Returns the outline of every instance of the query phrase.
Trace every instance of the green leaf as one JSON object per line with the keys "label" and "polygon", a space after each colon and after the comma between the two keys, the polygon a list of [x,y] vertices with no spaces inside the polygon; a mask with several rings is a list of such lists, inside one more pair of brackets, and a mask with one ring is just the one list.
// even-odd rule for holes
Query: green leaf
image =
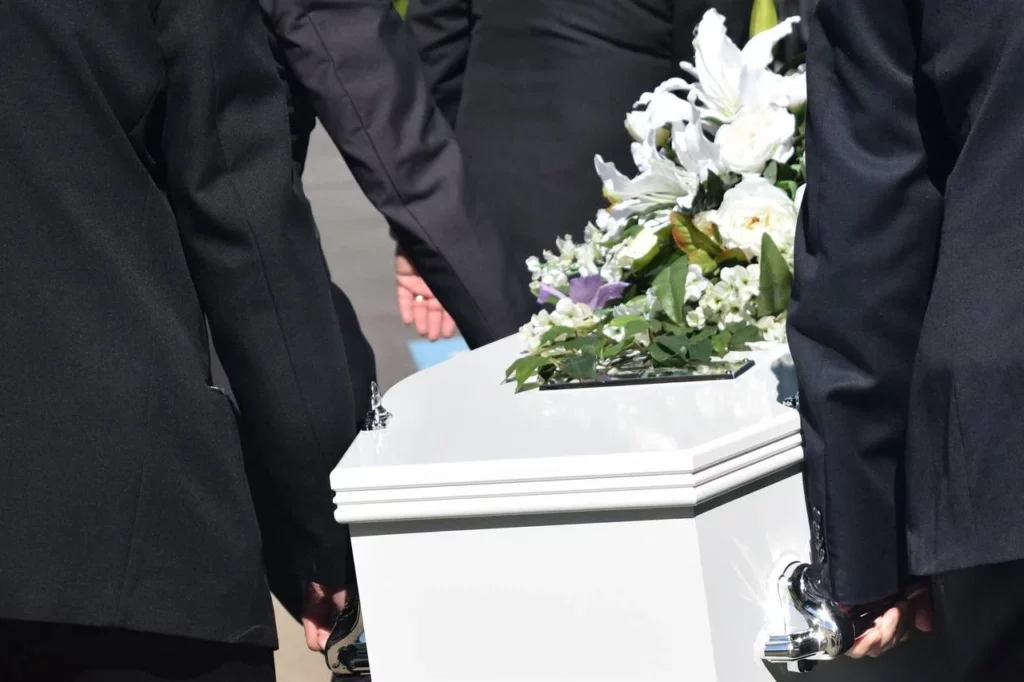
{"label": "green leaf", "polygon": [[565,336],[570,338],[575,337],[575,330],[567,327],[555,326],[543,334],[539,340],[542,345],[546,345],[555,341],[564,335]]}
{"label": "green leaf", "polygon": [[624,341],[607,345],[601,348],[598,355],[601,360],[605,360],[616,357],[632,344],[632,339],[629,338]]}
{"label": "green leaf", "polygon": [[569,340],[560,345],[565,348],[571,350],[576,350],[594,352],[604,344],[607,338],[602,335],[588,335],[590,336],[579,337]]}
{"label": "green leaf", "polygon": [[777,186],[787,192],[790,198],[795,201],[798,184],[795,180],[785,180],[777,183]]}
{"label": "green leaf", "polygon": [[699,362],[709,362],[713,353],[713,347],[711,341],[704,339],[692,341],[689,345],[688,350],[689,357],[692,361]]}
{"label": "green leaf", "polygon": [[650,327],[649,323],[645,320],[642,319],[630,321],[624,328],[625,340],[630,341],[638,334],[642,334],[649,331]]}
{"label": "green leaf", "polygon": [[674,355],[682,359],[688,358],[689,341],[685,336],[663,335],[656,338],[656,345],[668,351]]}
{"label": "green leaf", "polygon": [[568,377],[575,379],[584,379],[595,378],[597,375],[596,363],[597,365],[597,357],[590,353],[584,353],[580,355],[569,357],[564,363],[562,368]]}
{"label": "green leaf", "polygon": [[753,342],[761,340],[762,336],[760,330],[756,327],[748,323],[741,323],[728,326],[726,330],[730,335],[728,344],[730,350],[748,350],[747,344]]}
{"label": "green leaf", "polygon": [[508,369],[506,373],[506,380],[514,379],[520,386],[529,379],[543,367],[554,364],[551,359],[542,356],[530,355],[521,358],[514,362]]}
{"label": "green leaf", "polygon": [[776,245],[769,235],[765,233],[762,240],[760,263],[760,290],[758,300],[758,315],[762,317],[780,314],[785,311],[789,303],[792,286],[792,274],[784,258]]}
{"label": "green leaf", "polygon": [[670,322],[666,322],[662,324],[664,332],[671,335],[684,335],[687,333],[687,329],[685,326],[677,324]]}
{"label": "green leaf", "polygon": [[702,273],[706,276],[711,276],[719,267],[715,260],[706,252],[701,249],[693,250],[689,255],[689,259],[690,263],[697,265],[701,268]]}
{"label": "green leaf", "polygon": [[738,248],[733,248],[724,251],[715,258],[716,263],[721,267],[726,267],[738,265],[745,265],[749,264],[749,259],[744,251]]}
{"label": "green leaf", "polygon": [[768,163],[762,175],[767,180],[774,185],[779,181],[779,164],[774,160]]}
{"label": "green leaf", "polygon": [[657,344],[653,344],[647,348],[648,352],[657,365],[665,365],[674,361],[677,356]]}
{"label": "green leaf", "polygon": [[672,236],[678,248],[689,255],[696,250],[701,250],[713,258],[723,252],[724,248],[712,238],[697,228],[690,217],[680,212],[673,212],[670,217],[672,228]]}
{"label": "green leaf", "polygon": [[721,357],[725,355],[730,348],[731,336],[732,336],[728,331],[723,331],[716,334],[711,340],[711,345],[716,356]]}
{"label": "green leaf", "polygon": [[717,209],[721,204],[726,190],[726,186],[721,177],[713,173],[709,173],[708,178],[699,188],[693,202],[692,213],[694,214],[709,210]]}
{"label": "green leaf", "polygon": [[687,276],[688,272],[688,259],[684,257],[677,260],[661,272],[655,279],[653,283],[654,294],[660,303],[667,317],[676,324],[684,324],[684,314]]}

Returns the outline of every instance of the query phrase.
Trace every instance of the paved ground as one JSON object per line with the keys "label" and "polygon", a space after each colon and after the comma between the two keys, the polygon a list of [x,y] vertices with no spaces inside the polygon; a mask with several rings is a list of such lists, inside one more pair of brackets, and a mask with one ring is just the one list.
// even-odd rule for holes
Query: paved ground
{"label": "paved ground", "polygon": [[[418,337],[402,324],[397,312],[393,268],[393,246],[384,221],[362,194],[327,136],[320,129],[314,135],[304,181],[319,227],[334,281],[349,295],[357,311],[364,330],[376,353],[378,376],[384,390],[416,370],[406,343]],[[321,657],[308,651],[305,647],[300,626],[282,609],[278,609],[278,626],[281,645],[277,660],[279,682],[328,682],[329,677]]]}

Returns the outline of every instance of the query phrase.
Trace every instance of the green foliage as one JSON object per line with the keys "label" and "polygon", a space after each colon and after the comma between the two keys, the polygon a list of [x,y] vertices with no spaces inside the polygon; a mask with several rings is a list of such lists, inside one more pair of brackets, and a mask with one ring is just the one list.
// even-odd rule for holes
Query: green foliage
{"label": "green foliage", "polygon": [[661,305],[667,317],[676,324],[683,324],[685,315],[684,311],[685,307],[686,285],[689,264],[688,259],[684,257],[677,260],[661,272],[655,279],[653,283],[654,294]]}
{"label": "green foliage", "polygon": [[784,258],[776,245],[769,235],[765,232],[762,241],[760,264],[760,274],[758,308],[758,313],[761,317],[778,315],[786,310],[790,297],[793,277]]}

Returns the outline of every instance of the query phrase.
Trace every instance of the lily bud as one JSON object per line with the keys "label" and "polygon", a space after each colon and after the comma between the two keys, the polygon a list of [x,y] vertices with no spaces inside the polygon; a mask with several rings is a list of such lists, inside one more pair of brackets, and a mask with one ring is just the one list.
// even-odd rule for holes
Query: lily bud
{"label": "lily bud", "polygon": [[750,38],[758,34],[774,27],[779,23],[777,10],[775,0],[754,0],[751,16],[750,31]]}

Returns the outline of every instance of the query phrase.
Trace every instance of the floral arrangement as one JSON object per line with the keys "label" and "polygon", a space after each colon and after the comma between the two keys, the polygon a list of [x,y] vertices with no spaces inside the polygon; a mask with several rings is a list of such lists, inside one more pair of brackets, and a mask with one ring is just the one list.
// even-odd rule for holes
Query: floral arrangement
{"label": "floral arrangement", "polygon": [[777,43],[791,33],[799,18],[791,18],[756,33],[741,50],[726,34],[724,17],[710,9],[694,32],[695,63],[681,63],[685,77],[673,78],[641,97],[624,122],[634,141],[631,154],[640,173],[631,179],[599,156],[594,160],[609,207],[598,212],[578,245],[568,236],[557,241],[557,250],[527,260],[538,302],[549,307],[536,315],[520,331],[528,351],[509,368],[506,379],[523,391],[553,381],[575,381],[705,364],[756,341],[785,341],[785,317],[791,289],[795,229],[805,184],[804,127],[806,80],[803,64],[778,65],[774,55]]}

